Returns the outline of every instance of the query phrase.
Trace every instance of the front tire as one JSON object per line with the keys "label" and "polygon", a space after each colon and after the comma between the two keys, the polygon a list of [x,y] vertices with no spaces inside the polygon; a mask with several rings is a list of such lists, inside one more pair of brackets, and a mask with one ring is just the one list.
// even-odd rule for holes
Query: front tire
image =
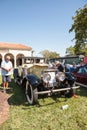
{"label": "front tire", "polygon": [[29,82],[28,80],[26,83],[26,85],[25,92],[28,103],[32,105],[32,104],[36,104],[38,101],[38,94],[35,94],[35,92],[39,91],[37,89],[37,88],[38,87],[34,88],[33,87]]}

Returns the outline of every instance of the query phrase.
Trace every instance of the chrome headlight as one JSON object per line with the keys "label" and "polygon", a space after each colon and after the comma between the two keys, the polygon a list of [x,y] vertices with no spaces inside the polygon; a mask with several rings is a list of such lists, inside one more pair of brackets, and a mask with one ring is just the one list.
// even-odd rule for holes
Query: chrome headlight
{"label": "chrome headlight", "polygon": [[56,78],[60,80],[58,81],[64,81],[65,77],[65,74],[63,72],[59,72],[56,74]]}
{"label": "chrome headlight", "polygon": [[46,73],[44,73],[42,77],[43,77],[43,81],[47,83],[48,82],[49,82],[51,78],[50,74]]}

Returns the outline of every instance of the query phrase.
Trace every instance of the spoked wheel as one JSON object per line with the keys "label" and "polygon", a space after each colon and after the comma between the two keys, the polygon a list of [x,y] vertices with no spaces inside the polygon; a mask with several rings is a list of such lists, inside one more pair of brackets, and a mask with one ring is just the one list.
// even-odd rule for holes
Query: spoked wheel
{"label": "spoked wheel", "polygon": [[25,92],[27,100],[29,103],[30,104],[36,104],[38,101],[38,94],[35,94],[36,91],[37,93],[37,88],[33,88],[31,84],[27,81],[26,84]]}

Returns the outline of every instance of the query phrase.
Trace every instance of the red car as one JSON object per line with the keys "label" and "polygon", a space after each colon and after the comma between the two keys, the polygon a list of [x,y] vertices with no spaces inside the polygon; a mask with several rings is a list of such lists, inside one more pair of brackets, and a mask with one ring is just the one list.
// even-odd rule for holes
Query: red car
{"label": "red car", "polygon": [[83,66],[77,67],[73,73],[76,78],[76,82],[86,85],[87,85],[87,65]]}

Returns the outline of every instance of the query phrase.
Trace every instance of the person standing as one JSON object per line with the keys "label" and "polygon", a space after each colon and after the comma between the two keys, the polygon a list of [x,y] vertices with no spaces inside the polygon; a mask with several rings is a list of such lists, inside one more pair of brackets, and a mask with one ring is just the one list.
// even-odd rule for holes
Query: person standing
{"label": "person standing", "polygon": [[58,61],[56,61],[55,63],[56,65],[57,70],[58,68],[58,72],[65,72],[65,69],[63,65]]}
{"label": "person standing", "polygon": [[9,85],[9,82],[11,82],[11,77],[13,66],[12,67],[12,62],[10,60],[10,56],[6,56],[5,58],[6,59],[2,61],[1,64],[1,68],[2,72],[1,70],[2,78],[3,91],[5,92]]}

